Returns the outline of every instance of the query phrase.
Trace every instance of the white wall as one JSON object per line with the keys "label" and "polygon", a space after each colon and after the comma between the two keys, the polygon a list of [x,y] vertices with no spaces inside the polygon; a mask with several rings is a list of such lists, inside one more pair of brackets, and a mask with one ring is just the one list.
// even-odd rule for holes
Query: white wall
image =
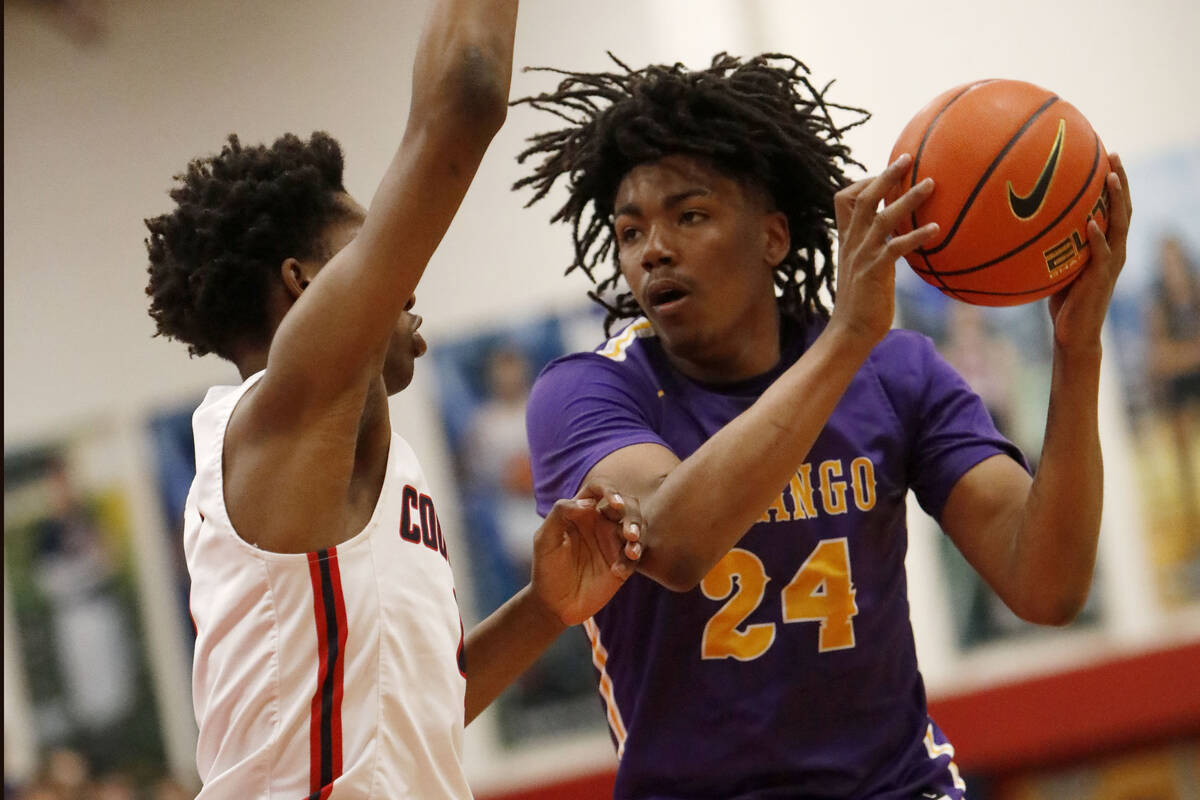
{"label": "white wall", "polygon": [[[109,0],[107,39],[91,49],[75,46],[23,3],[4,5],[4,441],[10,448],[103,415],[128,415],[189,399],[211,383],[231,380],[233,369],[212,358],[189,361],[182,346],[156,339],[146,311],[143,218],[167,210],[170,178],[193,155],[212,152],[232,130],[248,141],[268,140],[284,131],[328,130],[341,140],[347,154],[347,187],[365,203],[399,139],[409,96],[410,60],[426,2],[283,0]],[[895,136],[914,111],[946,87],[980,77],[1015,77],[1050,87],[1082,109],[1109,147],[1131,160],[1166,146],[1200,142],[1199,5],[1191,0],[1011,0],[1005,4],[949,0],[911,3],[780,0],[600,0],[528,0],[522,7],[516,64],[606,69],[606,48],[631,64],[680,60],[700,66],[716,51],[787,50],[807,62],[819,82],[838,77],[831,98],[869,108],[876,117],[849,138],[859,158],[874,170],[883,165]],[[515,109],[417,293],[430,340],[580,300],[587,286],[581,277],[560,277],[569,259],[568,230],[546,225],[552,204],[525,210],[507,187],[521,174],[513,160],[525,136],[549,123],[525,109]],[[394,402],[396,424],[424,457],[435,489],[450,482],[430,398],[430,378],[420,371],[413,388]],[[546,74],[517,74],[514,97],[550,87],[554,79]],[[476,743],[483,783],[502,784],[486,741]],[[527,769],[549,775],[579,762],[568,758],[558,766],[543,760]]]}
{"label": "white wall", "polygon": [[862,160],[873,168],[883,165],[896,135],[919,107],[947,88],[984,77],[1027,80],[1053,90],[1085,114],[1108,148],[1130,159],[1170,145],[1200,140],[1200,56],[1193,44],[1200,27],[1200,4],[1186,0],[1094,0],[1008,0],[1002,3],[977,0],[919,0],[910,3],[848,2],[817,3],[758,0],[762,21],[758,32],[765,48],[794,52],[821,76],[838,77],[836,97],[872,110],[874,121],[854,134],[853,142]]}
{"label": "white wall", "polygon": [[[213,358],[189,362],[178,345],[151,339],[152,325],[145,312],[143,217],[167,210],[169,179],[194,154],[213,151],[231,130],[250,140],[266,140],[285,130],[327,129],[340,138],[348,154],[347,184],[365,201],[398,140],[407,106],[410,58],[425,4],[279,0],[131,1],[108,3],[110,35],[98,47],[79,49],[22,4],[5,3],[5,209],[4,430],[6,443],[19,442],[101,409],[173,399],[230,373]],[[832,96],[873,110],[875,119],[850,135],[860,159],[874,169],[883,163],[895,135],[918,107],[949,85],[984,76],[1018,77],[1053,88],[1084,111],[1109,146],[1131,159],[1169,144],[1200,140],[1200,58],[1193,40],[1200,27],[1200,5],[1183,0],[1037,2],[975,3],[950,0],[913,4],[910,14],[894,3],[862,2],[615,0],[596,3],[532,0],[522,8],[516,63],[601,68],[607,48],[634,64],[681,59],[695,65],[717,50],[782,49],[801,56],[820,80],[838,77]],[[585,290],[582,280],[558,279],[567,258],[567,231],[546,226],[550,205],[525,211],[507,186],[521,173],[513,160],[526,134],[546,123],[526,109],[516,109],[496,142],[460,214],[420,288],[420,309],[433,336],[575,299]],[[517,74],[514,95],[550,86],[550,75]]]}

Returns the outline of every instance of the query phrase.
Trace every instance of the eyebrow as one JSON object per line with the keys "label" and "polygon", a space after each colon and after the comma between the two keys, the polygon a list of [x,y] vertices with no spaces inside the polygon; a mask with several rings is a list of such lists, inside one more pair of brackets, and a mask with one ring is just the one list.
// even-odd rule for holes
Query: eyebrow
{"label": "eyebrow", "polygon": [[[712,190],[706,187],[697,186],[668,196],[664,201],[663,205],[667,208],[672,208],[693,197],[702,196],[708,196],[712,194]],[[614,218],[624,215],[637,216],[642,216],[642,210],[637,204],[627,203],[614,210]]]}

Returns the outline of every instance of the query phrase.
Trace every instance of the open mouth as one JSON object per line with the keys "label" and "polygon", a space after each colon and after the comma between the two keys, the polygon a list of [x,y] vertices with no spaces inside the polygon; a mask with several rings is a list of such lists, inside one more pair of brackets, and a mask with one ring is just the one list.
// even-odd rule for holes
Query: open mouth
{"label": "open mouth", "polygon": [[651,307],[657,310],[662,310],[677,304],[688,296],[687,290],[672,282],[663,281],[651,286],[647,294],[647,299]]}

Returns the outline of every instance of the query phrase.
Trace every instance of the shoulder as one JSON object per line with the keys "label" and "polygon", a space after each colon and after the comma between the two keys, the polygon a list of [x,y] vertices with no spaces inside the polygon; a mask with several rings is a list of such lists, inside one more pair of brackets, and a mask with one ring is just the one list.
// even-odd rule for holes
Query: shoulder
{"label": "shoulder", "polygon": [[627,325],[594,351],[598,355],[615,362],[620,363],[644,353],[647,341],[656,340],[656,335],[650,322],[644,317],[639,317]]}
{"label": "shoulder", "polygon": [[[912,369],[911,359],[919,359],[922,366],[930,357],[937,357],[937,349],[931,338],[921,332],[900,328],[892,328],[873,349],[867,358],[866,365],[884,375]],[[828,324],[828,319],[817,319],[788,326],[786,334],[793,341],[799,339],[804,349],[808,348],[824,331]]]}
{"label": "shoulder", "polygon": [[193,414],[193,434],[198,437],[203,435],[216,437],[218,441],[223,440],[227,427],[235,409],[241,406],[241,401],[259,381],[264,374],[260,371],[245,379],[240,385],[219,385],[210,387],[202,401]]}
{"label": "shoulder", "polygon": [[894,328],[871,352],[864,367],[864,372],[879,385],[898,418],[904,421],[947,394],[967,389],[965,382],[940,354],[931,338],[919,332]]}
{"label": "shoulder", "polygon": [[915,356],[926,357],[932,353],[936,353],[936,348],[931,338],[923,333],[911,330],[898,328],[890,331],[872,353],[872,358],[894,358],[902,356]]}
{"label": "shoulder", "polygon": [[634,437],[644,442],[646,429],[655,429],[661,420],[660,381],[656,368],[660,361],[654,350],[657,345],[648,323],[640,325],[635,321],[593,351],[572,353],[550,362],[535,380],[526,405],[526,433],[532,448],[541,451],[568,443],[575,448],[602,447],[616,438]]}
{"label": "shoulder", "polygon": [[942,359],[932,339],[924,334],[906,329],[892,329],[872,351],[866,362],[884,384],[900,388],[906,386],[923,385],[934,369]]}
{"label": "shoulder", "polygon": [[604,386],[635,391],[656,384],[651,349],[656,341],[649,322],[642,318],[631,323],[591,351],[572,353],[553,360],[541,371],[534,384],[534,394],[565,391],[575,395],[584,390],[591,391]]}

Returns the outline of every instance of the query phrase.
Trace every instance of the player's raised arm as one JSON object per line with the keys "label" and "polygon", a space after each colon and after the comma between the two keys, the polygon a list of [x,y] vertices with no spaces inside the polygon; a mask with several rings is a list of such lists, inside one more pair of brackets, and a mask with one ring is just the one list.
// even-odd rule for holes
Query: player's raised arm
{"label": "player's raised arm", "polygon": [[1124,264],[1131,209],[1127,178],[1119,157],[1112,155],[1113,172],[1107,178],[1110,217],[1107,238],[1092,220],[1087,230],[1093,259],[1077,279],[1051,299],[1049,305],[1054,325],[1054,349],[1049,407],[1042,455],[1033,480],[1009,458],[992,457],[963,475],[949,495],[940,523],[968,560],[1013,611],[1027,621],[1045,624],[1068,624],[1084,606],[1091,585],[1102,511],[1103,473],[1098,420],[1098,403],[1101,356],[1101,329],[1117,278]]}
{"label": "player's raised arm", "polygon": [[438,0],[431,8],[418,47],[413,73],[412,103],[402,140],[373,198],[357,236],[312,277],[292,258],[282,266],[285,281],[298,298],[278,329],[270,351],[267,370],[257,401],[303,416],[323,413],[349,390],[357,397],[371,376],[377,375],[390,337],[427,264],[458,209],[488,145],[506,117],[517,0]]}

